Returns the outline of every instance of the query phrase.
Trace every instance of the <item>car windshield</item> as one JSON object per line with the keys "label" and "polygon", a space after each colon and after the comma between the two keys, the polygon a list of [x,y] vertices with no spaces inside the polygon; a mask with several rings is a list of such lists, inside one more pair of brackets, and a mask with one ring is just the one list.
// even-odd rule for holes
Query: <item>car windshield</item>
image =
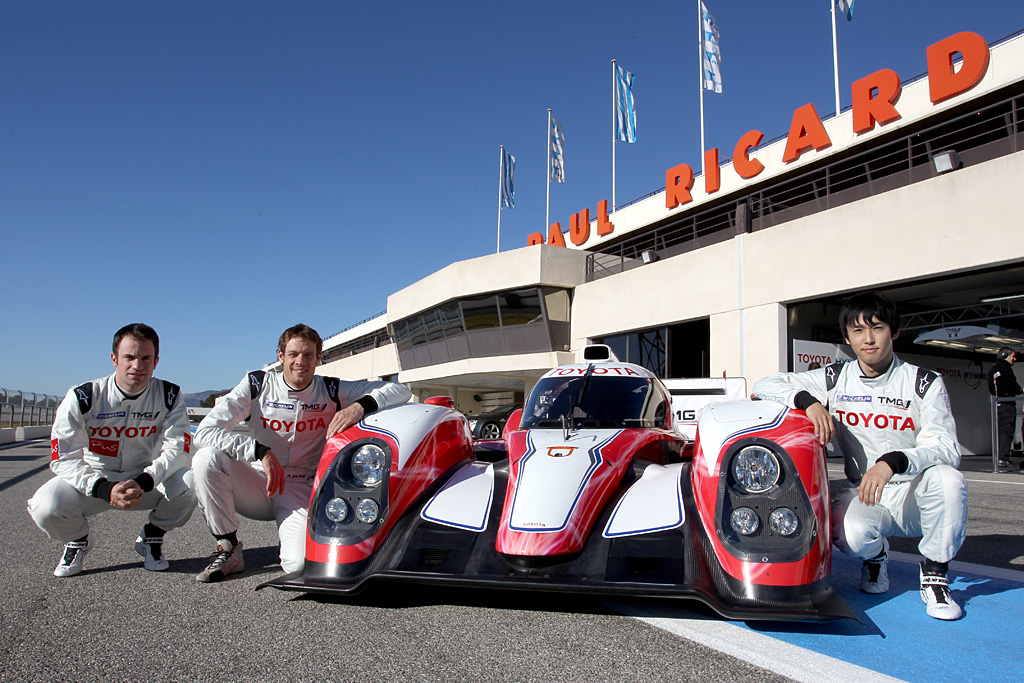
{"label": "car windshield", "polygon": [[662,426],[668,407],[664,395],[655,389],[649,378],[591,375],[583,392],[581,405],[576,405],[585,381],[585,376],[576,375],[571,377],[548,377],[538,381],[524,409],[521,428],[562,428],[562,416],[573,419],[575,428],[607,428],[612,429]]}

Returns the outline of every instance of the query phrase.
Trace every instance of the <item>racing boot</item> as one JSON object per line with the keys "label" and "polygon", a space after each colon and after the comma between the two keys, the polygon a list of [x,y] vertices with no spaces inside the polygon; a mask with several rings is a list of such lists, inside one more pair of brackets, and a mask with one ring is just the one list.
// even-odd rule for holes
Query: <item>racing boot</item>
{"label": "racing boot", "polygon": [[91,547],[92,543],[90,538],[87,536],[79,540],[66,543],[64,547],[64,551],[60,560],[53,573],[57,577],[68,577],[76,575],[82,572],[84,557]]}
{"label": "racing boot", "polygon": [[883,550],[875,557],[863,561],[861,583],[862,592],[874,594],[881,594],[889,591],[889,581],[887,569],[887,554],[889,547],[888,541],[883,538]]}
{"label": "racing boot", "polygon": [[162,550],[163,536],[147,536],[142,533],[136,540],[134,545],[136,552],[144,558],[144,565],[146,570],[153,571],[164,571],[168,569],[169,564],[162,554]]}
{"label": "racing boot", "polygon": [[218,550],[213,556],[209,565],[195,577],[197,581],[207,583],[220,581],[228,575],[244,571],[243,544],[239,542],[234,544],[228,539],[219,539],[217,543]]}
{"label": "racing boot", "polygon": [[921,562],[920,581],[920,591],[922,600],[926,605],[928,615],[934,618],[942,620],[956,620],[962,617],[962,608],[952,599],[948,584],[947,573],[948,563],[936,563],[926,559]]}

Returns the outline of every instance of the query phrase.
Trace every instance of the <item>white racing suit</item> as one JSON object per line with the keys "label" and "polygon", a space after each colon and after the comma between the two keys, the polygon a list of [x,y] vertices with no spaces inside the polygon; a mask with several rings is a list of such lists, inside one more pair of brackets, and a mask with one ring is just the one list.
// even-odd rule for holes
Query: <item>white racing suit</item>
{"label": "white racing suit", "polygon": [[[212,533],[217,536],[233,533],[239,528],[239,514],[251,519],[277,522],[281,545],[280,558],[286,573],[303,568],[307,514],[316,468],[325,445],[327,428],[336,412],[358,401],[367,413],[408,401],[412,393],[404,385],[387,382],[350,382],[317,375],[305,389],[296,390],[287,385],[281,372],[251,372],[211,410],[198,427],[195,438],[197,448],[192,465],[199,502]],[[284,493],[268,497],[261,461],[269,449],[285,471]],[[233,428],[248,419],[249,434],[234,432]]]}
{"label": "white racing suit", "polygon": [[51,432],[51,470],[57,475],[41,487],[28,502],[28,511],[38,526],[52,538],[66,543],[88,535],[87,517],[113,508],[107,500],[94,497],[97,487],[107,482],[134,480],[146,491],[137,507],[151,510],[149,522],[165,531],[184,525],[195,508],[196,498],[185,477],[189,470],[190,431],[184,403],[177,385],[152,377],[145,390],[136,397],[128,397],[117,387],[114,374],[71,388],[57,409]]}
{"label": "white racing suit", "polygon": [[[805,391],[827,408],[834,420],[838,444],[844,456],[847,481],[832,497],[833,542],[845,553],[863,558],[873,558],[882,551],[884,536],[923,537],[918,547],[923,556],[935,562],[949,562],[956,554],[965,539],[967,515],[967,484],[958,469],[961,456],[948,394],[940,375],[904,362],[895,356],[886,373],[874,378],[863,377],[857,361],[832,364],[824,368],[800,373],[779,373],[762,378],[752,387],[755,397],[781,402],[793,408],[802,407],[798,393]],[[859,502],[856,488],[865,472],[884,454],[900,452],[906,457],[897,459],[905,466],[884,487],[880,503],[870,507]]]}

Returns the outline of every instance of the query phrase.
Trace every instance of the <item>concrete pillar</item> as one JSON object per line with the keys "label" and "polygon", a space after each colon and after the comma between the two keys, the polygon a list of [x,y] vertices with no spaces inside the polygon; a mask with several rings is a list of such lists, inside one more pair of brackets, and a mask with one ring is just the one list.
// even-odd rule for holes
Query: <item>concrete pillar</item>
{"label": "concrete pillar", "polygon": [[774,303],[747,308],[743,312],[742,347],[741,341],[740,312],[735,310],[710,315],[710,373],[712,377],[721,377],[724,372],[728,376],[740,376],[741,370],[750,385],[764,375],[787,369],[787,327],[786,306]]}
{"label": "concrete pillar", "polygon": [[740,328],[738,311],[734,310],[709,315],[710,339],[710,373],[711,377],[731,376],[735,377],[740,375]]}
{"label": "concrete pillar", "polygon": [[784,305],[773,303],[744,309],[744,320],[746,345],[745,354],[745,372],[749,386],[765,375],[781,371],[787,370],[788,346],[788,331],[787,310]]}

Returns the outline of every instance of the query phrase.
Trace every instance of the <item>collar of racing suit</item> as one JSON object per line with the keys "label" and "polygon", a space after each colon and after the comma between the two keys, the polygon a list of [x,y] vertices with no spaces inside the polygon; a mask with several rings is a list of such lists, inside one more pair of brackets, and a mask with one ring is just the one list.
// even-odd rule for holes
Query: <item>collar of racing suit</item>
{"label": "collar of racing suit", "polygon": [[875,377],[868,377],[864,375],[858,361],[857,366],[859,373],[859,378],[862,383],[869,387],[887,385],[898,367],[904,363],[894,354],[888,368],[881,374]]}

